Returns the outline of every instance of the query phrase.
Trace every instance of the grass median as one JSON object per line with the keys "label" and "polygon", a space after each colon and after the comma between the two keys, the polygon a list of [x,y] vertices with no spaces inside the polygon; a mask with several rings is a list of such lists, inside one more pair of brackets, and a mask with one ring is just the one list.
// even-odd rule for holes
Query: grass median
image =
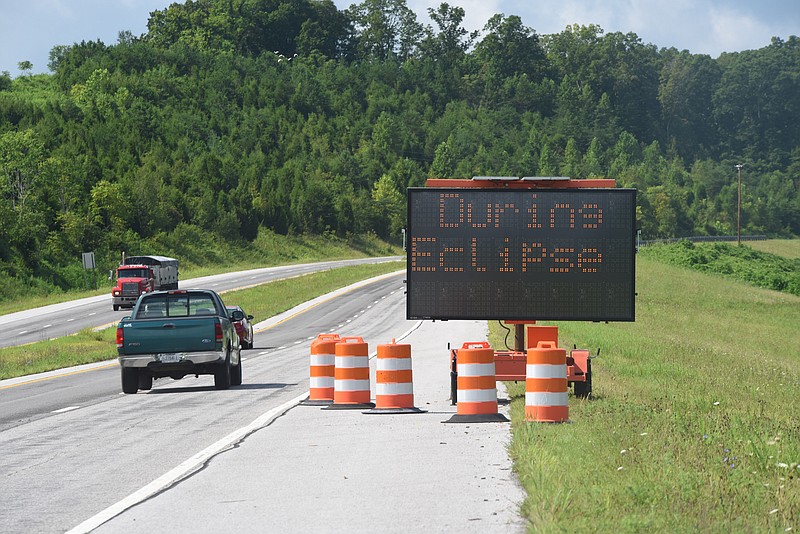
{"label": "grass median", "polygon": [[[222,298],[227,305],[239,305],[248,313],[254,315],[256,323],[318,296],[367,278],[399,270],[405,267],[404,262],[387,262],[385,263],[344,267],[288,279],[275,281],[252,288],[223,293]],[[0,379],[5,379],[116,358],[115,329],[110,328],[97,332],[88,329],[71,336],[20,346],[0,349]]]}
{"label": "grass median", "polygon": [[[800,296],[752,287],[737,281],[659,262],[642,254],[637,260],[637,306],[635,323],[559,323],[560,346],[602,349],[601,357],[593,361],[593,399],[569,398],[570,424],[525,423],[524,418],[524,383],[509,383],[513,437],[510,451],[516,471],[528,494],[522,512],[535,532],[779,532],[800,530],[800,418],[797,407],[800,389]],[[495,346],[501,346],[505,332],[495,323],[490,326]]]}

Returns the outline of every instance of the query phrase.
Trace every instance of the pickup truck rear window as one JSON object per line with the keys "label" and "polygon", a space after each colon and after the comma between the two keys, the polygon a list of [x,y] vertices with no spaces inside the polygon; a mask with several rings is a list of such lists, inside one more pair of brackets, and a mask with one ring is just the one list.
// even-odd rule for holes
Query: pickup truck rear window
{"label": "pickup truck rear window", "polygon": [[136,316],[137,319],[176,317],[201,316],[210,316],[217,315],[213,299],[209,295],[199,294],[176,294],[174,295],[162,295],[146,298],[141,304]]}

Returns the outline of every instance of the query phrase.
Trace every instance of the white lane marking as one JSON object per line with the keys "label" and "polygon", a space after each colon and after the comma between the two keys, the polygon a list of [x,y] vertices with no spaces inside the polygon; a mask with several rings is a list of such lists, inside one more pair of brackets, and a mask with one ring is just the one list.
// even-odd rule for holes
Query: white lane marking
{"label": "white lane marking", "polygon": [[343,324],[339,324],[337,328],[342,328],[344,326],[344,322]]}
{"label": "white lane marking", "polygon": [[67,319],[67,322],[71,322],[75,320],[74,318],[71,318]]}
{"label": "white lane marking", "polygon": [[363,309],[358,313],[361,314],[365,313],[366,310],[363,310]]}
{"label": "white lane marking", "polygon": [[366,309],[371,309],[372,307],[372,305],[370,305],[366,307],[368,308]]}
{"label": "white lane marking", "polygon": [[259,355],[264,355],[268,354],[269,351],[262,351],[264,352],[260,352]]}
{"label": "white lane marking", "polygon": [[315,336],[311,336],[306,339],[308,340],[314,340],[315,338]]}
{"label": "white lane marking", "polygon": [[296,344],[294,345],[300,344],[304,341],[303,340],[299,340],[293,343]]}
{"label": "white lane marking", "polygon": [[378,304],[379,302],[379,300],[377,300],[372,303],[374,304]]}
{"label": "white lane marking", "polygon": [[56,410],[55,410],[49,413],[56,414],[64,413],[80,408],[80,406],[71,406]]}
{"label": "white lane marking", "polygon": [[29,332],[26,329],[25,331],[21,331],[16,335],[23,335]]}
{"label": "white lane marking", "polygon": [[282,350],[288,348],[285,346],[281,346],[276,349],[277,350]]}
{"label": "white lane marking", "polygon": [[190,458],[144,487],[68,531],[68,534],[88,533],[132,507],[148,499],[170,487],[198,470],[213,457],[229,449],[254,432],[268,425],[277,417],[289,410],[308,397],[308,392],[301,395],[263,414],[248,425],[233,432]]}
{"label": "white lane marking", "polygon": [[345,322],[348,323],[349,323],[353,320],[349,319]]}
{"label": "white lane marking", "polygon": [[40,328],[48,328],[54,326],[51,324],[46,324],[48,325],[44,325]]}
{"label": "white lane marking", "polygon": [[89,317],[93,316],[97,314],[97,312],[93,312],[88,314]]}

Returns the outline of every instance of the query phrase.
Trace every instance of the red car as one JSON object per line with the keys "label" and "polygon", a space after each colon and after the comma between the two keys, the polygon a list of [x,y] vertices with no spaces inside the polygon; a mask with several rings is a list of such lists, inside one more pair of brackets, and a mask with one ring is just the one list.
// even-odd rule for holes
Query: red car
{"label": "red car", "polygon": [[244,311],[238,306],[227,306],[228,314],[230,316],[232,312],[239,310],[243,313],[244,317],[241,321],[232,321],[239,338],[241,347],[243,349],[253,349],[253,334],[254,336],[253,327],[251,321],[254,319],[253,315],[244,314]]}

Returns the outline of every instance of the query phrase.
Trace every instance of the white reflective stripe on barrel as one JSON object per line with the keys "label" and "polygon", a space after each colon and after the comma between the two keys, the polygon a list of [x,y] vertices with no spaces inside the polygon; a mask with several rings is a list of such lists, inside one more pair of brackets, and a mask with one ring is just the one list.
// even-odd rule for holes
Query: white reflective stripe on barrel
{"label": "white reflective stripe on barrel", "polygon": [[566,365],[540,364],[528,364],[526,367],[526,377],[529,378],[543,379],[560,378],[566,378],[567,376]]}
{"label": "white reflective stripe on barrel", "polygon": [[[527,406],[566,406],[568,403],[568,392],[526,392],[525,398]],[[459,401],[461,398],[461,394],[459,391]]]}
{"label": "white reflective stripe on barrel", "polygon": [[339,392],[360,391],[368,391],[370,388],[370,380],[335,380],[334,385],[335,391]]}
{"label": "white reflective stripe on barrel", "polygon": [[315,366],[334,366],[335,362],[335,356],[332,354],[311,354],[310,365]]}
{"label": "white reflective stripe on barrel", "polygon": [[375,390],[377,395],[408,395],[413,394],[413,385],[410,383],[377,383]]}
{"label": "white reflective stripe on barrel", "polygon": [[369,360],[368,356],[335,356],[335,367],[340,368],[360,368],[369,367]]}
{"label": "white reflective stripe on barrel", "polygon": [[480,390],[463,390],[459,389],[457,392],[457,396],[458,402],[497,402],[496,388]]}
{"label": "white reflective stripe on barrel", "polygon": [[493,363],[477,364],[465,364],[457,363],[457,372],[459,376],[470,377],[491,376],[495,376],[495,364]]}
{"label": "white reflective stripe on barrel", "polygon": [[310,388],[334,388],[334,377],[310,377]]}
{"label": "white reflective stripe on barrel", "polygon": [[376,369],[380,371],[407,370],[412,370],[411,358],[377,358]]}

